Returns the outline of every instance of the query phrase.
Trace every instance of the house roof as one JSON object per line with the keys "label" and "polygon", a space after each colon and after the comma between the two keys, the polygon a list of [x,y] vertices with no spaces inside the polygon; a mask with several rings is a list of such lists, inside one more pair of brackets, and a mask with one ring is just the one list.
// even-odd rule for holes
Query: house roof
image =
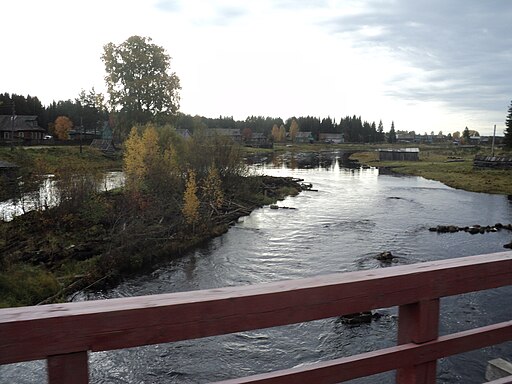
{"label": "house roof", "polygon": [[[14,131],[39,131],[44,132],[45,130],[39,126],[37,120],[37,116],[27,115],[15,115]],[[12,131],[12,115],[0,115],[0,131]]]}
{"label": "house roof", "polygon": [[343,134],[341,133],[320,133],[319,136],[320,138],[325,139],[336,139],[343,138]]}
{"label": "house roof", "polygon": [[4,161],[0,160],[0,169],[13,168],[18,168],[18,165]]}
{"label": "house roof", "polygon": [[297,132],[297,133],[295,137],[298,138],[308,138],[313,135],[312,134],[312,133],[308,131],[304,132],[300,132],[301,131]]}
{"label": "house roof", "polygon": [[419,148],[401,148],[397,149],[388,148],[384,149],[378,149],[378,152],[387,152],[406,153],[418,153],[420,152]]}

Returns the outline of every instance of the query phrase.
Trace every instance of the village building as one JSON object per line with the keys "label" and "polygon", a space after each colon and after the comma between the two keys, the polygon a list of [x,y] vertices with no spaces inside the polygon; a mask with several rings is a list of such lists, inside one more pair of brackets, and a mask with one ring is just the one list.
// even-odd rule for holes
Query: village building
{"label": "village building", "polygon": [[314,138],[311,132],[297,132],[293,141],[295,142],[293,143],[312,143],[314,142]]}
{"label": "village building", "polygon": [[403,148],[399,149],[378,149],[379,157],[379,161],[419,161],[419,148]]}
{"label": "village building", "polygon": [[187,140],[191,138],[192,136],[189,130],[187,129],[176,129],[176,133],[183,138]]}
{"label": "village building", "polygon": [[241,133],[239,129],[223,128],[208,128],[210,129],[205,129],[205,131],[206,135],[211,136],[219,135],[220,136],[225,136],[230,138],[234,141],[238,143],[242,143],[242,137]]}
{"label": "village building", "polygon": [[319,133],[319,141],[322,142],[335,144],[339,144],[344,143],[344,138],[343,134],[339,133]]}
{"label": "village building", "polygon": [[13,122],[13,115],[0,115],[0,141],[7,142],[14,140],[22,141],[26,144],[31,143],[42,141],[46,131],[38,125],[37,116],[27,115],[14,115],[14,125]]}
{"label": "village building", "polygon": [[250,137],[244,140],[245,146],[261,148],[272,148],[273,146],[272,142],[263,133],[257,132],[253,132]]}

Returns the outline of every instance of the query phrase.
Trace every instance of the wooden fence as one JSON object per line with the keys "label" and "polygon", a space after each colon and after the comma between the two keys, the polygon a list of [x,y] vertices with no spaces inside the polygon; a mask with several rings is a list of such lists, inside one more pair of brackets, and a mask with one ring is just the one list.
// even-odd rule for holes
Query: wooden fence
{"label": "wooden fence", "polygon": [[314,383],[319,384],[336,383],[355,378],[397,369],[397,383],[435,383],[436,361],[440,358],[512,340],[512,320],[448,335],[438,336],[439,312],[439,298],[503,286],[512,285],[512,251],[379,269],[345,273],[265,284],[128,298],[5,309],[0,310],[0,364],[5,364],[47,358],[49,383],[88,383],[88,351],[103,351],[205,337],[309,321],[399,305],[398,345],[366,353],[284,370],[224,381],[223,384],[244,383]]}

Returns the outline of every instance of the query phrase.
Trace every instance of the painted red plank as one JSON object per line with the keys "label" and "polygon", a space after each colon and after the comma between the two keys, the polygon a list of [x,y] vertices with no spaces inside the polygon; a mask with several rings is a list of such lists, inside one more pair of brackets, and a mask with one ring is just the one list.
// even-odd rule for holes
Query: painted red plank
{"label": "painted red plank", "polygon": [[[398,344],[414,343],[419,344],[434,340],[438,338],[440,299],[435,299],[399,306]],[[396,384],[435,384],[436,380],[436,361],[431,361],[423,364],[417,364],[397,370]]]}
{"label": "painted red plank", "polygon": [[217,382],[216,384],[308,384],[312,383],[319,384],[332,384],[380,373],[416,364],[422,364],[444,357],[469,351],[500,343],[506,340],[512,340],[512,321],[506,322],[440,337],[437,340],[421,344],[404,344],[380,350],[324,362],[284,370]]}
{"label": "painted red plank", "polygon": [[69,354],[49,356],[47,360],[48,368],[48,378],[49,384],[67,384],[71,383],[78,384],[88,384],[88,355],[86,351]]}
{"label": "painted red plank", "polygon": [[403,305],[444,296],[507,285],[512,282],[512,251],[494,254],[475,256],[367,271],[354,272],[258,285],[109,300],[6,309],[0,310],[0,364],[45,358],[46,356],[88,350],[96,351],[123,348],[195,338],[302,322],[395,305]]}

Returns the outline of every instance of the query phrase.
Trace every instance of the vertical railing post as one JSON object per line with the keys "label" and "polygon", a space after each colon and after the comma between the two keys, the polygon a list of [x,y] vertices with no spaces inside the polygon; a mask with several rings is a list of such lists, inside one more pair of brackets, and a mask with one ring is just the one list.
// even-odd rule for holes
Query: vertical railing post
{"label": "vertical railing post", "polygon": [[[434,340],[438,338],[439,322],[439,299],[433,299],[400,306],[399,311],[398,344],[414,343],[419,344]],[[425,363],[397,370],[397,375],[396,380],[397,384],[434,384],[436,381],[436,360]]]}
{"label": "vertical railing post", "polygon": [[49,356],[47,359],[48,371],[48,380],[49,384],[64,384],[68,383],[81,384],[88,384],[88,355],[87,351],[58,355]]}

